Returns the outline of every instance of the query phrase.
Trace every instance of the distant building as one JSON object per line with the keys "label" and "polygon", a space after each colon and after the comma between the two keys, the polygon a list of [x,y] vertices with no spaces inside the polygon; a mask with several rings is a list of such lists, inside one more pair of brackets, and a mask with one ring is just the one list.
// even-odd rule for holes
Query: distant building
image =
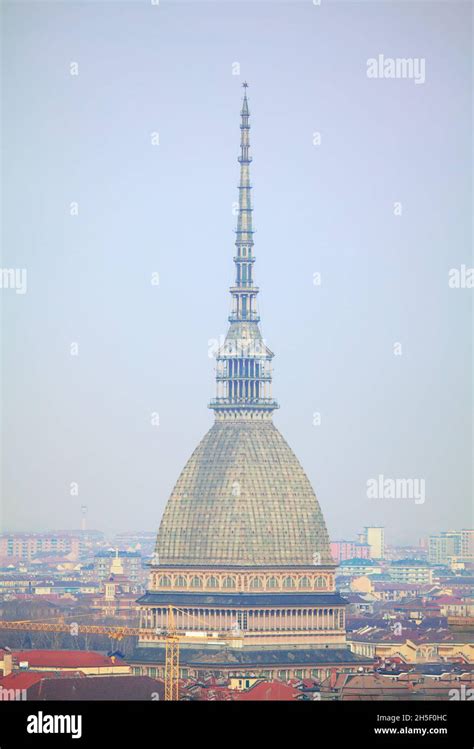
{"label": "distant building", "polygon": [[334,678],[330,677],[321,685],[320,700],[375,700],[379,701],[408,700],[447,700],[451,698],[453,688],[459,693],[460,689],[468,690],[473,686],[474,682],[471,672],[460,669],[451,674],[449,667],[425,666],[427,673],[415,671],[417,667],[412,666],[410,674],[397,669],[399,662],[394,662],[389,669],[383,670],[373,674],[337,674]]}
{"label": "distant building", "polygon": [[454,596],[444,595],[436,598],[435,600],[439,607],[442,615],[448,617],[454,616],[459,617],[474,617],[474,601],[470,598],[459,598]]}
{"label": "distant building", "polygon": [[123,558],[119,557],[119,552],[117,549],[114,557],[113,556],[108,575],[103,582],[101,592],[99,596],[94,598],[91,604],[92,609],[99,612],[101,616],[119,618],[132,621],[138,615],[138,605],[136,602],[137,593],[144,591],[136,581],[130,580],[124,573]]}
{"label": "distant building", "polygon": [[447,629],[418,627],[411,629],[402,626],[399,633],[395,622],[391,628],[364,626],[348,635],[349,644],[354,653],[368,657],[384,659],[394,657],[398,657],[406,663],[437,662],[456,660],[470,664],[474,663],[474,646],[469,639]]}
{"label": "distant building", "polygon": [[402,546],[385,546],[385,560],[395,561],[409,559],[421,560],[427,562],[427,541],[424,546],[420,545]]}
{"label": "distant building", "polygon": [[405,559],[401,560],[393,561],[388,569],[388,573],[391,579],[398,582],[407,583],[432,583],[432,579],[433,571],[431,567],[423,561],[414,559]]}
{"label": "distant building", "polygon": [[360,536],[361,541],[370,547],[370,557],[373,559],[385,559],[385,548],[384,527],[379,526],[377,527],[365,527],[364,531]]}
{"label": "distant building", "polygon": [[81,540],[79,536],[66,533],[13,533],[0,535],[0,557],[14,557],[19,559],[30,560],[40,554],[45,554],[61,556],[70,556],[71,558],[78,559],[81,551]]}
{"label": "distant building", "polygon": [[92,581],[68,580],[63,580],[59,579],[51,582],[34,583],[33,590],[36,596],[56,594],[60,596],[67,596],[72,597],[80,595],[97,593],[98,584]]}
{"label": "distant building", "polygon": [[338,571],[338,575],[349,575],[355,577],[373,574],[382,574],[382,567],[376,563],[373,559],[354,558],[352,559],[344,560],[340,565]]}
{"label": "distant building", "polygon": [[[130,581],[137,581],[140,579],[140,575],[142,568],[142,556],[140,552],[118,551],[118,558],[120,561],[123,572]],[[117,555],[115,550],[99,551],[94,558],[94,571],[97,580],[104,580],[110,576],[112,564]]]}
{"label": "distant building", "polygon": [[420,590],[424,585],[420,583],[413,583],[393,581],[373,581],[372,591],[376,597],[383,601],[398,601],[406,599],[410,597],[414,598],[420,594]]}
{"label": "distant building", "polygon": [[114,539],[113,544],[118,546],[120,548],[132,551],[140,551],[143,556],[149,555],[151,556],[154,550],[156,541],[156,532],[140,531],[142,532],[130,532],[117,534]]}
{"label": "distant building", "polygon": [[453,557],[468,561],[474,560],[474,530],[470,529],[464,529],[460,530],[452,530],[444,531],[436,535],[429,536],[428,555],[428,559],[431,564],[436,565],[449,565]]}
{"label": "distant building", "polygon": [[330,543],[332,557],[338,564],[346,560],[356,558],[364,558],[366,559],[370,557],[370,548],[368,544],[351,541],[341,540],[339,541],[335,541]]}

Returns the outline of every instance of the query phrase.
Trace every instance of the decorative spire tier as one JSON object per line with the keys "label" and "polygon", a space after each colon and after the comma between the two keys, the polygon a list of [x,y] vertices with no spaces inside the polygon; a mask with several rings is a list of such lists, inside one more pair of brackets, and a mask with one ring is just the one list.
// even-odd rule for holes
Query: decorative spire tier
{"label": "decorative spire tier", "polygon": [[230,326],[224,343],[218,351],[216,357],[216,375],[217,389],[216,398],[211,401],[210,406],[216,413],[216,418],[269,418],[278,405],[272,396],[272,378],[271,361],[274,355],[264,342],[258,324],[260,319],[257,308],[258,287],[254,283],[253,265],[255,261],[254,252],[250,173],[249,166],[251,162],[249,134],[250,129],[247,90],[248,84],[243,82],[244,94],[241,112],[241,133],[239,162],[240,167],[239,204],[236,233],[235,276],[234,284],[230,287],[231,303]]}

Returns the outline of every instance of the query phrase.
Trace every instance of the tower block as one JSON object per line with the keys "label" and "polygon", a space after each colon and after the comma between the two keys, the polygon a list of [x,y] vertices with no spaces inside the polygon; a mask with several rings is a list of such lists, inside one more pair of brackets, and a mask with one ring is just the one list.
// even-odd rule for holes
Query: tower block
{"label": "tower block", "polygon": [[[246,83],[240,113],[239,198],[234,257],[235,277],[230,289],[231,307],[227,336],[216,354],[216,393],[209,405],[216,417],[213,425],[195,449],[179,477],[167,503],[159,529],[148,589],[140,601],[142,631],[135,663],[163,663],[158,654],[163,642],[160,632],[166,626],[169,605],[175,607],[175,629],[183,634],[180,643],[180,669],[193,668],[198,663],[225,662],[224,653],[235,652],[230,662],[253,663],[273,657],[273,663],[284,663],[289,651],[308,652],[307,663],[317,664],[332,654],[334,661],[351,662],[351,654],[345,646],[345,601],[335,589],[335,568],[325,522],[315,492],[295,455],[273,423],[273,412],[279,407],[272,394],[272,361],[274,356],[261,335],[254,272],[255,264],[252,195],[250,176],[250,114]],[[240,644],[230,647],[226,637],[240,633]]]}

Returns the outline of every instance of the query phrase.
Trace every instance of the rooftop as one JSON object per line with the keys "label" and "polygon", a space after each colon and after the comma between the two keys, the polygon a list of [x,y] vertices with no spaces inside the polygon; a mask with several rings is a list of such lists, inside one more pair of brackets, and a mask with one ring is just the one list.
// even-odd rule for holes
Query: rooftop
{"label": "rooftop", "polygon": [[164,697],[164,683],[146,676],[120,675],[109,676],[59,679],[55,678],[48,678],[36,683],[29,692],[28,696],[29,700],[60,701],[103,700],[149,701],[157,697],[162,701]]}
{"label": "rooftop", "polygon": [[30,667],[62,668],[72,668],[111,667],[124,664],[121,662],[97,652],[74,650],[17,650],[11,652],[14,658],[18,663],[23,661],[28,663]]}
{"label": "rooftop", "polygon": [[290,605],[307,606],[328,606],[343,605],[347,602],[338,592],[330,593],[284,593],[276,592],[272,594],[266,593],[231,593],[227,594],[221,593],[209,594],[205,593],[155,592],[148,592],[138,600],[138,604],[150,604],[160,606],[175,605],[179,606],[194,605],[207,606],[246,607],[258,606],[269,607]]}
{"label": "rooftop", "polygon": [[[213,667],[226,666],[232,666],[249,668],[253,666],[274,665],[296,665],[343,664],[354,665],[372,663],[372,659],[359,656],[351,652],[349,648],[277,649],[268,650],[232,649],[209,650],[194,648],[182,648],[180,654],[180,662],[184,664]],[[165,649],[161,647],[145,648],[135,648],[134,653],[126,660],[131,663],[151,663],[162,664],[165,660]]]}

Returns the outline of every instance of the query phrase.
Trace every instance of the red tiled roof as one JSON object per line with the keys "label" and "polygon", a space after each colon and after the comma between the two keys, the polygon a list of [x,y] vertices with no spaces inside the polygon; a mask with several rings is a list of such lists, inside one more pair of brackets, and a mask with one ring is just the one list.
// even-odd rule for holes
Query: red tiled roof
{"label": "red tiled roof", "polygon": [[148,701],[157,697],[162,701],[164,697],[164,682],[145,676],[121,675],[109,676],[88,677],[81,679],[71,678],[61,679],[55,678],[43,680],[35,685],[29,698],[35,700],[56,700],[63,701],[70,700],[74,701],[81,700],[128,700]]}
{"label": "red tiled roof", "polygon": [[0,687],[3,689],[27,689],[35,683],[46,677],[46,672],[18,672],[14,673],[11,673],[7,676],[0,678]]}
{"label": "red tiled roof", "polygon": [[300,691],[281,681],[265,681],[257,684],[245,692],[240,692],[235,695],[235,700],[250,701],[256,700],[261,701],[284,701],[293,700],[301,695]]}
{"label": "red tiled roof", "polygon": [[86,675],[80,671],[74,671],[59,673],[56,671],[15,671],[6,676],[0,678],[0,687],[7,689],[27,689],[34,684],[43,679],[48,678],[67,678],[71,677],[76,678],[86,678]]}
{"label": "red tiled roof", "polygon": [[30,667],[68,668],[107,667],[124,665],[122,661],[108,657],[96,652],[87,651],[65,650],[24,650],[22,651],[13,651],[12,654],[17,662],[24,661],[28,662]]}

